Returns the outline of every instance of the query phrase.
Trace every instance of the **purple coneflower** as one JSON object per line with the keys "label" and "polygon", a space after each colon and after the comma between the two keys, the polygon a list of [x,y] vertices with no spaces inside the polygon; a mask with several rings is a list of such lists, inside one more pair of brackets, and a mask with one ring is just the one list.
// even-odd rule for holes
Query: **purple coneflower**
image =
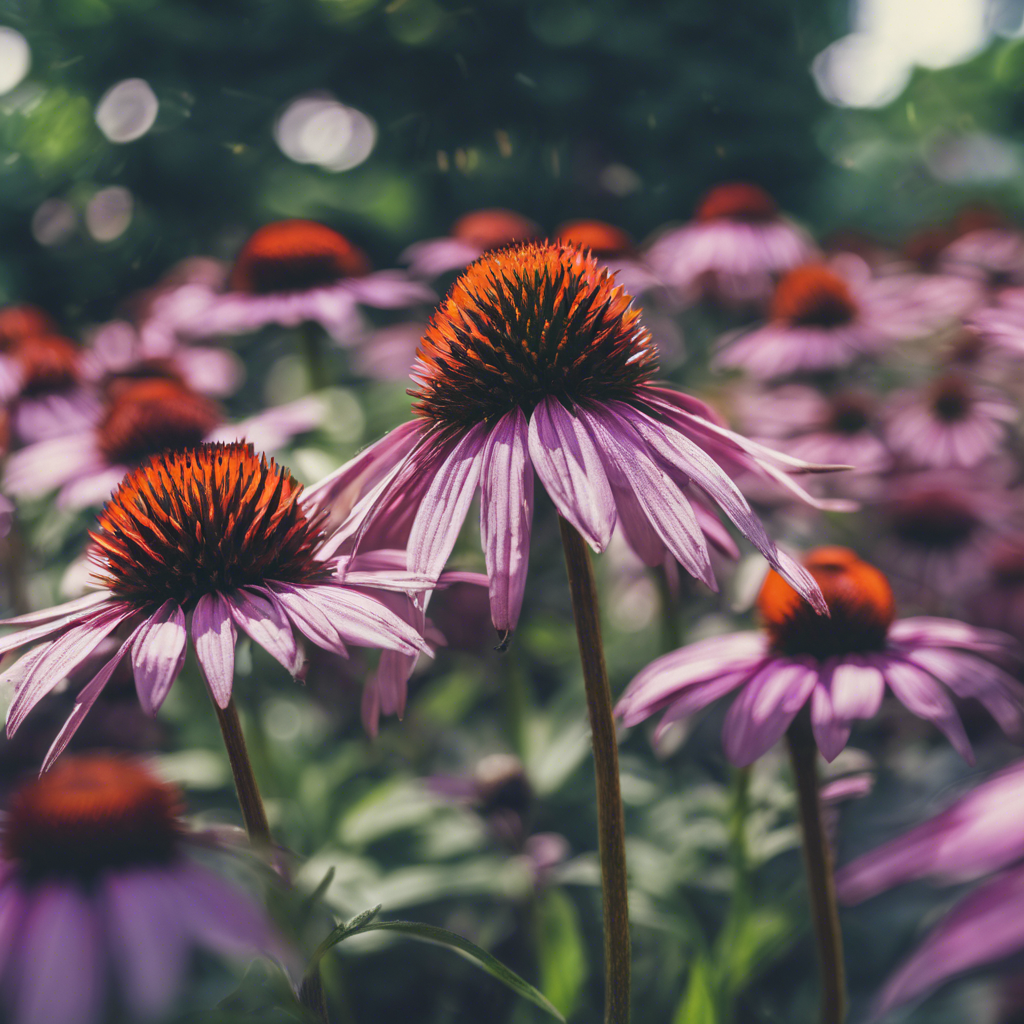
{"label": "purple coneflower", "polygon": [[923,287],[925,281],[914,274],[873,277],[865,262],[854,256],[837,257],[829,264],[810,263],[790,269],[779,281],[772,297],[767,324],[727,336],[715,361],[719,367],[739,369],[760,380],[837,370],[860,358],[874,356],[898,340],[913,338],[932,330],[957,313]]}
{"label": "purple coneflower", "polygon": [[296,961],[252,898],[190,856],[190,847],[212,843],[188,832],[180,818],[180,794],[135,761],[106,754],[68,758],[47,775],[24,785],[12,795],[0,842],[0,984],[13,1024],[99,1024],[116,1002],[134,1019],[163,1018],[181,991],[192,949],[200,948],[233,958],[265,955],[294,970]]}
{"label": "purple coneflower", "polygon": [[408,546],[410,571],[436,577],[448,559],[476,491],[481,490],[481,526],[495,627],[504,638],[515,628],[523,600],[532,520],[535,471],[559,512],[598,551],[605,550],[617,522],[631,545],[648,565],[661,565],[669,552],[694,576],[715,587],[702,521],[713,501],[753,544],[810,600],[820,603],[813,580],[775,547],[726,470],[759,472],[804,495],[783,471],[822,469],[778,454],[721,427],[709,409],[694,398],[650,383],[656,369],[651,340],[629,298],[592,256],[568,246],[533,244],[494,253],[476,263],[460,278],[427,327],[414,370],[417,419],[398,428],[310,490],[317,504],[352,509],[347,526],[336,533],[332,546],[370,536],[379,547]]}
{"label": "purple coneflower", "polygon": [[974,383],[962,373],[954,371],[942,375],[918,394],[899,392],[891,397],[886,437],[893,451],[914,468],[971,468],[997,452],[1006,435],[1006,424],[1017,419],[1017,411],[1008,399],[993,389]]}
{"label": "purple coneflower", "polygon": [[950,884],[972,881],[999,872],[965,896],[932,928],[922,943],[890,978],[875,1001],[873,1018],[880,1017],[899,1005],[924,997],[956,974],[1007,958],[1024,947],[1024,762],[1018,762],[983,783],[936,816],[898,838],[856,859],[837,873],[838,893],[845,903],[858,903],[902,883],[926,877]]}
{"label": "purple coneflower", "polygon": [[960,275],[976,282],[993,294],[1006,287],[1024,285],[1024,236],[1012,229],[1005,227],[983,227],[962,234],[949,244],[940,255],[939,268],[943,273]]}
{"label": "purple coneflower", "polygon": [[8,711],[7,730],[10,736],[33,707],[119,627],[127,635],[115,653],[83,689],[74,710],[47,756],[47,766],[58,756],[122,660],[129,656],[141,705],[155,715],[184,664],[189,636],[214,701],[223,710],[231,701],[236,636],[239,628],[295,675],[304,659],[296,632],[329,651],[345,654],[347,644],[385,648],[406,656],[428,648],[419,633],[378,598],[360,587],[396,584],[395,589],[424,589],[404,583],[408,575],[374,567],[339,578],[337,562],[322,558],[324,514],[310,514],[300,499],[301,487],[285,468],[256,455],[250,444],[210,444],[150,458],[127,476],[101,513],[92,535],[95,578],[102,589],[68,603],[0,622],[22,628],[0,640],[0,653],[39,643],[4,674],[14,685],[14,697]]}
{"label": "purple coneflower", "polygon": [[738,182],[718,185],[707,193],[698,205],[693,220],[662,235],[648,250],[648,260],[656,275],[684,298],[690,300],[703,296],[730,305],[744,305],[765,300],[772,293],[773,277],[815,257],[818,250],[809,236],[780,213],[773,197],[756,185]]}
{"label": "purple coneflower", "polygon": [[1007,733],[1018,733],[1024,721],[1024,686],[986,658],[1013,652],[1013,639],[951,620],[923,617],[895,621],[894,597],[885,575],[846,548],[827,547],[815,550],[803,562],[823,592],[831,617],[820,617],[780,575],[770,571],[757,601],[765,629],[702,640],[655,660],[630,683],[616,709],[626,725],[634,725],[663,710],[661,729],[738,690],[723,726],[725,754],[737,765],[751,764],[782,737],[806,704],[818,750],[832,761],[846,745],[853,720],[871,718],[878,712],[886,687],[914,714],[933,722],[969,762],[974,758],[959,716],[943,685],[961,697],[978,699]]}
{"label": "purple coneflower", "polygon": [[401,262],[409,265],[410,272],[415,276],[431,280],[452,272],[462,270],[487,252],[538,238],[542,234],[538,225],[517,212],[501,208],[485,208],[467,213],[456,220],[447,237],[426,239],[409,246],[399,257]]}
{"label": "purple coneflower", "polygon": [[204,442],[249,439],[258,450],[276,450],[297,434],[314,429],[323,419],[322,403],[312,395],[265,411],[235,424],[225,424],[223,412],[214,402],[170,378],[118,381],[92,423],[79,425],[62,436],[41,441],[13,453],[4,472],[4,490],[16,497],[39,497],[59,488],[58,505],[71,509],[104,503],[126,474],[153,454],[195,447]]}
{"label": "purple coneflower", "polygon": [[219,292],[204,284],[190,283],[153,300],[151,319],[160,330],[188,339],[248,333],[271,324],[293,327],[310,322],[320,324],[336,342],[350,342],[362,328],[359,305],[390,309],[434,301],[435,295],[424,285],[397,271],[372,272],[366,255],[338,232],[310,220],[285,220],[269,224],[257,230],[244,245],[231,272],[226,291]]}

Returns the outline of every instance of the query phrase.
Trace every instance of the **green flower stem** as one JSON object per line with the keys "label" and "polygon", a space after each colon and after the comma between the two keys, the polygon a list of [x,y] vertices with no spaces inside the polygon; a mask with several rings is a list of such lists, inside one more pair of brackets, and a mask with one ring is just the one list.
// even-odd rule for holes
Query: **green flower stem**
{"label": "green flower stem", "polygon": [[821,1024],[842,1024],[846,1015],[846,1005],[843,950],[834,879],[832,850],[824,823],[817,770],[817,748],[812,732],[809,714],[805,709],[794,721],[786,734],[797,790],[811,913],[818,951],[821,982]]}
{"label": "green flower stem", "polygon": [[598,842],[601,869],[605,948],[605,1024],[628,1024],[630,1013],[630,977],[631,971],[624,818],[620,789],[616,731],[611,696],[604,659],[597,592],[591,560],[582,537],[572,525],[560,517],[559,522],[583,672],[591,730],[597,790]]}

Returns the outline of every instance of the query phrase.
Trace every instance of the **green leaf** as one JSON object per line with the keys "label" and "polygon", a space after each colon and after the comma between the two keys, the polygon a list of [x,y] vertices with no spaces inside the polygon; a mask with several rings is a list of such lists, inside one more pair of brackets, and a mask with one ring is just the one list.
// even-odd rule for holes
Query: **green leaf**
{"label": "green leaf", "polygon": [[747,985],[792,942],[795,931],[788,916],[780,909],[766,906],[749,915],[743,920],[727,950],[723,950],[724,972],[724,982],[729,992],[737,993]]}
{"label": "green leaf", "polygon": [[[565,1019],[555,1006],[540,992],[483,949],[462,936],[442,928],[418,922],[398,921],[373,921],[372,917],[380,910],[379,906],[337,930],[321,946],[320,955],[332,946],[358,932],[382,931],[395,933],[424,942],[448,947],[459,952],[522,997],[533,1003],[564,1024]],[[370,914],[365,924],[357,925],[357,920]]]}
{"label": "green leaf", "polygon": [[712,971],[706,959],[701,957],[694,961],[690,972],[687,990],[675,1013],[671,1024],[717,1024],[717,1014],[712,982]]}
{"label": "green leaf", "polygon": [[537,905],[537,938],[541,978],[541,989],[554,1006],[567,1015],[571,1014],[576,1005],[587,974],[587,960],[575,904],[563,890],[555,888],[544,893]]}
{"label": "green leaf", "polygon": [[338,925],[320,944],[314,952],[310,960],[306,973],[307,977],[315,971],[321,958],[328,950],[353,934],[366,929],[367,925],[374,919],[381,909],[381,905],[380,904],[366,910],[352,918],[349,922]]}

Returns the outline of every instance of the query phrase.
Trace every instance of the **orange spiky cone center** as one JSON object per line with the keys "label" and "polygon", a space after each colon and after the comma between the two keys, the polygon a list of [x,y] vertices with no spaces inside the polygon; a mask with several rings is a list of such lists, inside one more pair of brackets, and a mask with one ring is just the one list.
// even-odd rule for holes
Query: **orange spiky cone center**
{"label": "orange spiky cone center", "polygon": [[858,311],[857,304],[846,281],[827,267],[816,264],[809,264],[789,270],[778,282],[772,299],[770,314],[773,320],[797,326],[833,327],[846,324],[855,319]]}

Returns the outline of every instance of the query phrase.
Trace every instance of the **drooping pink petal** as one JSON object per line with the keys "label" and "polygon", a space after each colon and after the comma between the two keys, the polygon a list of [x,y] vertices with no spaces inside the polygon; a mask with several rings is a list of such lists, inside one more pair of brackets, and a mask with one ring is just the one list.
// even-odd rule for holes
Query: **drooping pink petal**
{"label": "drooping pink petal", "polygon": [[380,696],[377,677],[373,675],[364,687],[361,702],[361,720],[366,734],[372,738],[376,738],[379,732],[380,704]]}
{"label": "drooping pink petal", "polygon": [[419,656],[402,654],[396,651],[385,650],[381,654],[374,681],[379,697],[380,711],[385,714],[395,714],[400,720],[404,715],[408,692],[408,682]]}
{"label": "drooping pink petal", "polygon": [[631,681],[616,705],[615,712],[627,726],[636,724],[677,698],[684,689],[706,681],[713,681],[718,675],[758,667],[767,655],[767,642],[762,632],[750,632],[708,638],[688,645],[654,660]]}
{"label": "drooping pink petal", "polygon": [[774,659],[743,688],[730,707],[723,725],[723,743],[727,758],[739,767],[750,764],[774,745],[784,734],[811,694],[817,681],[817,669],[800,662]]}
{"label": "drooping pink petal", "polygon": [[237,634],[228,601],[218,591],[201,596],[192,614],[192,638],[198,661],[211,693],[218,706],[225,709],[231,699],[233,684],[235,649]]}
{"label": "drooping pink petal", "polygon": [[557,399],[547,397],[532,412],[529,428],[529,455],[537,474],[560,514],[577,529],[595,551],[604,551],[609,541],[616,521],[615,503],[599,452],[582,422],[567,411]]}
{"label": "drooping pink petal", "polygon": [[[54,631],[81,617],[98,605],[116,600],[108,589],[92,592],[74,600],[42,610],[21,615],[0,621],[0,626],[34,626],[46,623],[54,623]],[[21,642],[13,646],[25,646]],[[14,648],[4,647],[5,651]],[[11,637],[4,637],[5,641]]]}
{"label": "drooping pink petal", "polygon": [[238,627],[280,663],[294,676],[299,672],[301,656],[289,619],[281,608],[266,597],[243,588],[225,596],[233,618]]}
{"label": "drooping pink petal", "polygon": [[581,418],[594,433],[605,461],[614,459],[655,531],[672,554],[689,573],[713,590],[717,588],[704,535],[691,506],[679,487],[656,462],[645,442],[626,424],[580,411]]}
{"label": "drooping pink petal", "polygon": [[184,613],[176,601],[167,600],[157,609],[139,631],[132,649],[132,666],[140,703],[146,714],[155,716],[184,663],[187,647],[187,638]]}
{"label": "drooping pink petal", "polygon": [[957,711],[936,680],[925,671],[906,662],[883,656],[876,656],[871,660],[880,667],[890,688],[896,697],[912,713],[935,724],[947,737],[953,746],[969,764],[974,764],[974,755]]}
{"label": "drooping pink petal", "polygon": [[891,641],[902,644],[910,644],[922,647],[953,647],[962,648],[981,654],[1004,655],[1019,654],[1020,648],[1018,641],[1006,634],[995,630],[978,628],[956,620],[925,616],[901,619],[893,623],[888,634]]}
{"label": "drooping pink petal", "polygon": [[492,622],[500,634],[505,635],[513,631],[517,625],[525,590],[533,513],[534,475],[529,455],[529,426],[523,412],[517,408],[498,421],[488,434],[482,455],[480,526],[488,577]]}
{"label": "drooping pink petal", "polygon": [[874,1020],[894,1008],[925,995],[950,977],[972,968],[1004,958],[1024,948],[1024,868],[1018,868],[997,877],[963,899],[939,923],[885,985],[874,1007]]}
{"label": "drooping pink petal", "polygon": [[136,612],[133,608],[122,605],[114,605],[97,612],[89,619],[71,628],[50,645],[25,678],[8,709],[7,722],[7,735],[12,736],[31,709],[78,665],[123,621]]}
{"label": "drooping pink petal", "polygon": [[882,673],[878,667],[853,656],[848,656],[837,660],[831,667],[830,681],[831,701],[835,715],[840,719],[847,721],[854,719],[871,719],[877,714],[884,696],[885,682]]}
{"label": "drooping pink petal", "polygon": [[42,765],[41,773],[49,770],[68,744],[111,677],[113,673],[135,641],[144,624],[144,622],[134,629],[115,654],[77,695],[75,704],[71,713],[49,749]]}
{"label": "drooping pink petal", "polygon": [[811,695],[811,721],[813,734],[818,748],[825,760],[832,762],[845,747],[851,732],[849,724],[836,716],[828,689],[819,678]]}
{"label": "drooping pink petal", "polygon": [[751,680],[758,670],[759,664],[755,663],[744,668],[723,672],[681,691],[681,695],[672,699],[667,705],[665,712],[654,734],[654,739],[656,743],[674,723],[697,713]]}
{"label": "drooping pink petal", "polygon": [[343,640],[350,644],[396,650],[406,654],[413,654],[421,650],[429,651],[425,642],[416,629],[385,605],[380,598],[358,590],[327,585],[295,585],[294,590],[312,601],[325,613]]}
{"label": "drooping pink petal", "polygon": [[477,424],[455,443],[434,475],[416,513],[408,543],[408,568],[414,572],[423,572],[436,578],[442,571],[461,529],[479,482],[483,451],[489,431],[485,424]]}
{"label": "drooping pink petal", "polygon": [[187,964],[189,944],[180,926],[178,910],[168,892],[165,878],[166,870],[162,867],[155,869],[131,869],[108,873],[103,881],[102,890],[107,918],[107,938],[112,960],[118,971],[125,1005],[134,1017],[147,1019],[164,1016],[180,989]]}
{"label": "drooping pink petal", "polygon": [[101,926],[91,901],[75,883],[51,883],[36,887],[27,915],[18,962],[11,975],[14,987],[14,1019],[20,1024],[95,1024],[99,1019],[105,988],[105,966],[103,962]]}
{"label": "drooping pink petal", "polygon": [[253,588],[279,604],[287,612],[288,617],[299,630],[321,648],[346,657],[347,649],[336,628],[315,601],[309,599],[302,591],[285,584],[274,582],[263,588]]}

